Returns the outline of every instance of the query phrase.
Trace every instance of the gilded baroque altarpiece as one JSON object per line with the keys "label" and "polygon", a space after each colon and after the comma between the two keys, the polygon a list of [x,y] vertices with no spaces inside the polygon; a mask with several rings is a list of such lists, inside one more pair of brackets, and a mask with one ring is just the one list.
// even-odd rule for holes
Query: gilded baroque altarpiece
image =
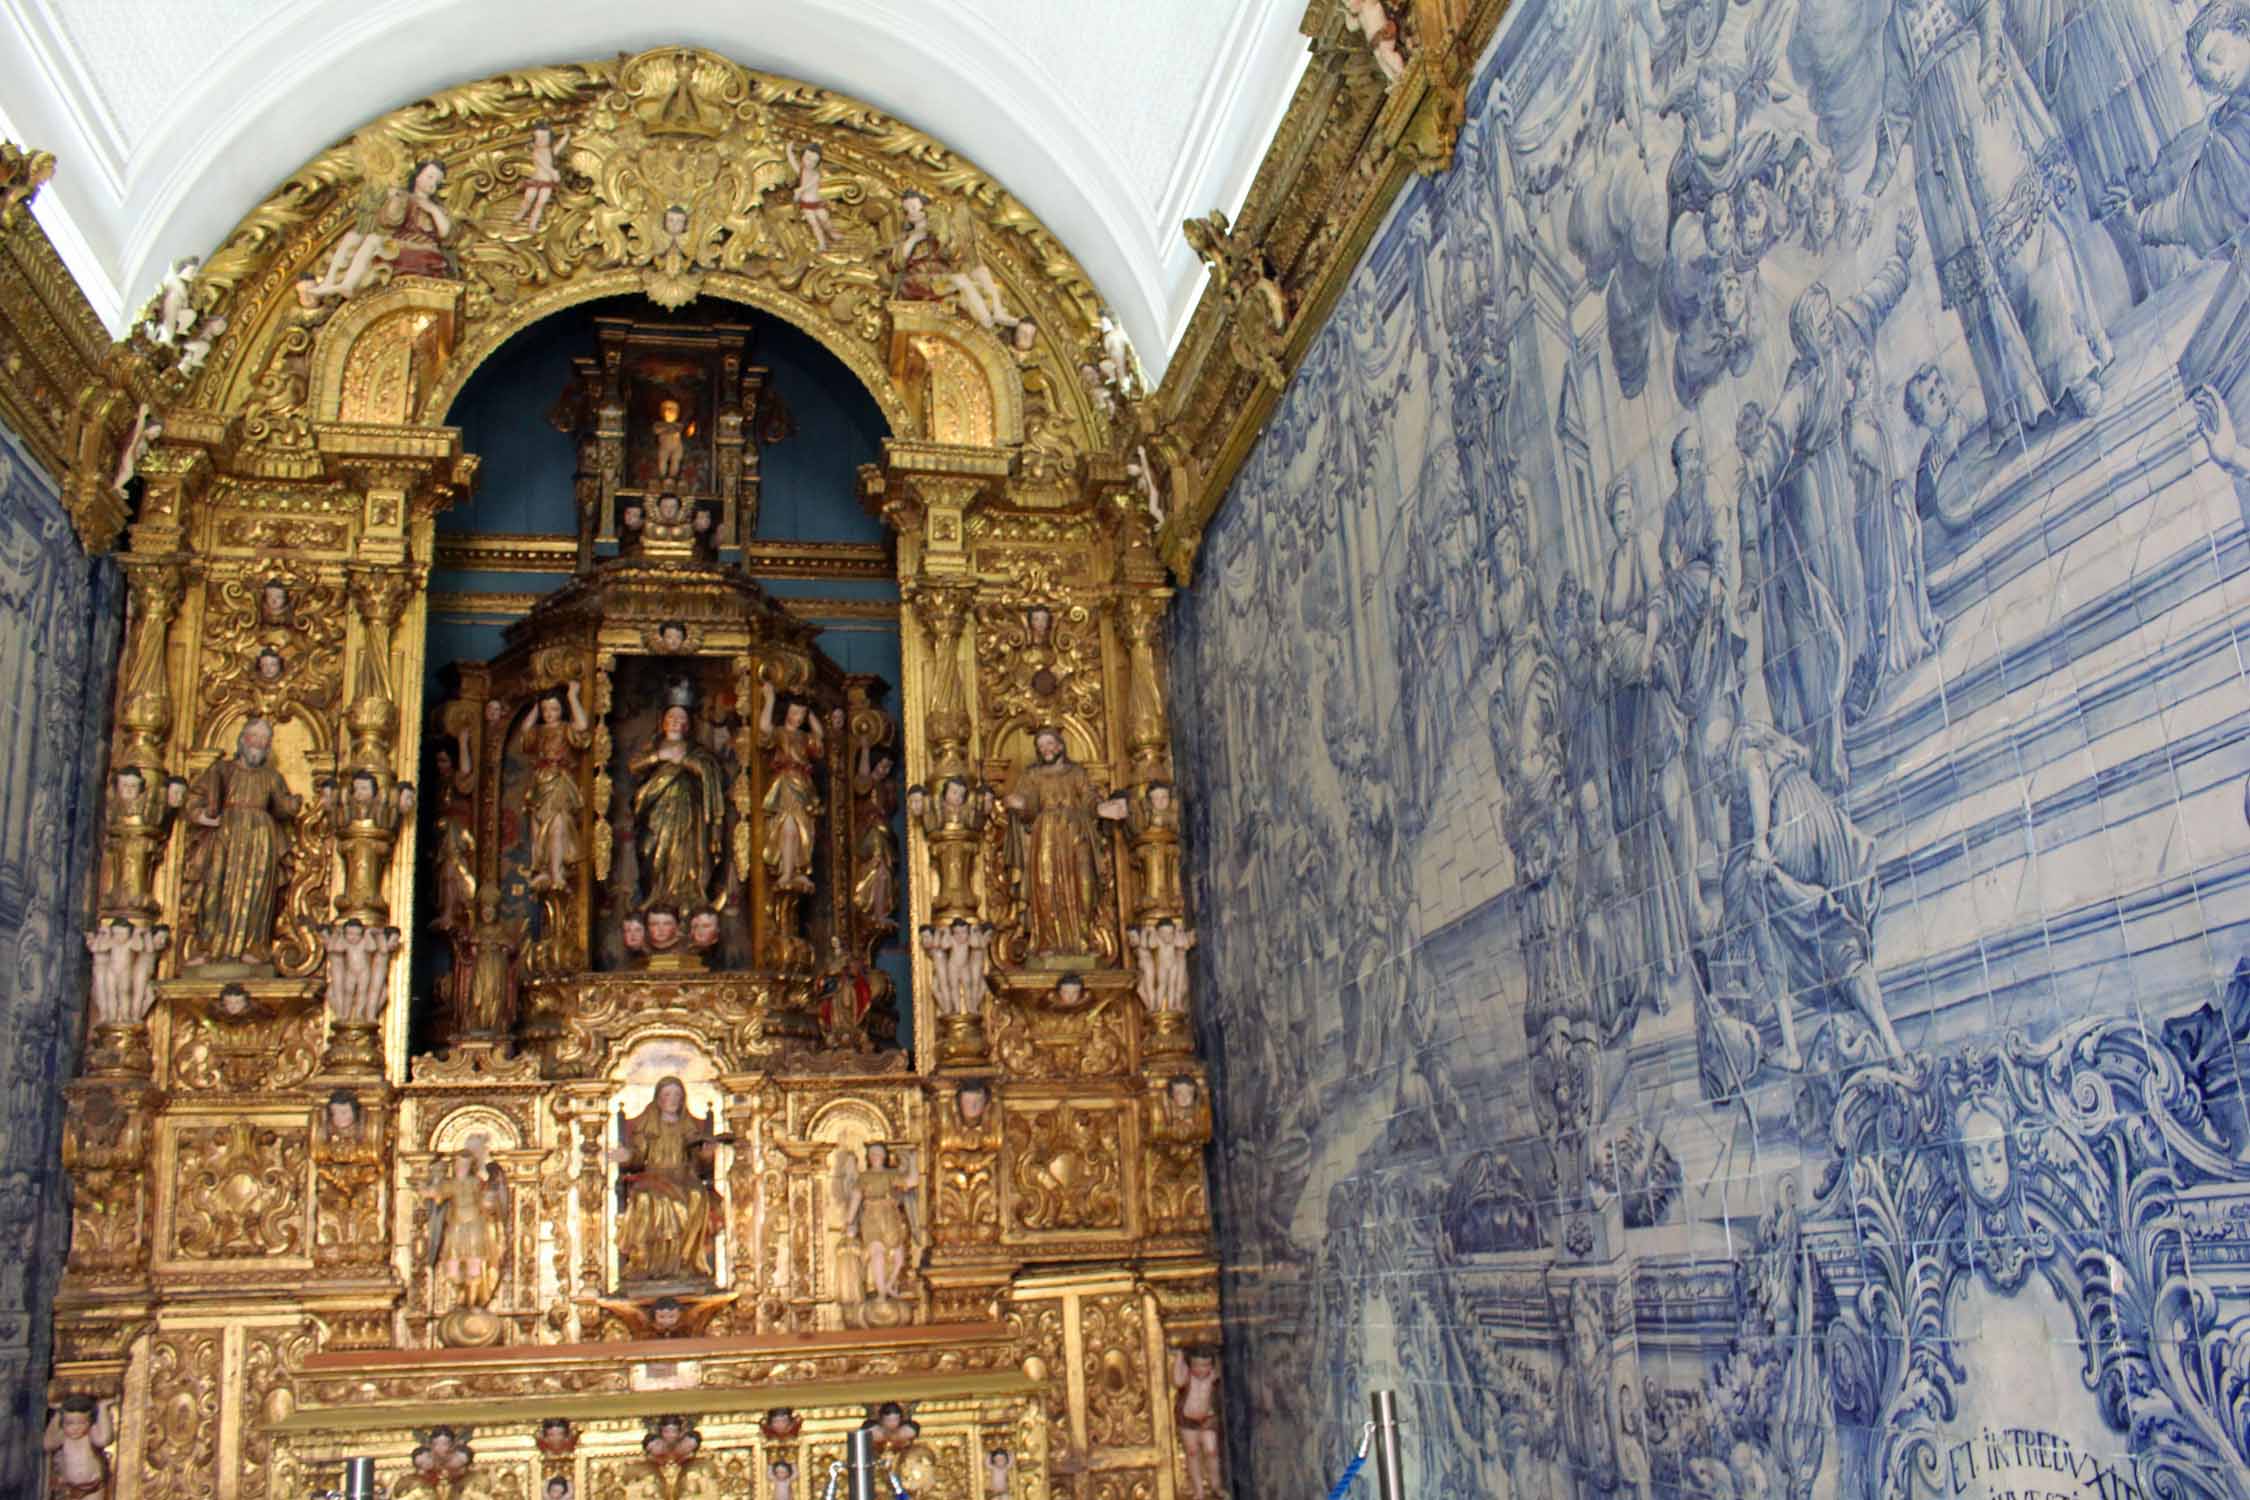
{"label": "gilded baroque altarpiece", "polygon": [[[114,720],[85,1075],[64,1086],[74,1228],[56,1320],[54,1475],[83,1495],[248,1497],[308,1492],[366,1453],[394,1495],[764,1496],[822,1483],[850,1428],[877,1421],[891,1467],[915,1494],[1170,1498],[1203,1490],[1182,1435],[1216,1421],[1206,1354],[1219,1329],[1203,1160],[1211,1111],[1192,1036],[1162,629],[1161,486],[1140,440],[1147,408],[1084,273],[1017,200],[941,145],[853,101],[686,48],[526,71],[452,89],[374,122],[294,175],[205,260],[178,267],[125,344],[78,360],[87,396],[48,423],[90,545],[121,525],[130,603]],[[616,370],[591,360],[575,416],[577,569],[443,705],[421,701],[434,521],[478,476],[446,411],[476,367],[513,334],[566,306],[637,291],[664,308],[707,299],[809,331],[870,390],[894,433],[855,497],[895,531],[905,679],[892,686],[840,673],[737,566],[753,508],[756,402],[718,350],[722,403],[696,469],[660,411],[649,475],[634,478]],[[885,1046],[864,956],[895,927],[915,952],[912,1052]],[[445,942],[455,957],[448,997],[411,993],[415,945]],[[416,785],[433,734],[448,746],[443,784]],[[25,158],[7,207],[36,191],[42,164]],[[896,848],[878,824],[902,801],[909,836]]]}

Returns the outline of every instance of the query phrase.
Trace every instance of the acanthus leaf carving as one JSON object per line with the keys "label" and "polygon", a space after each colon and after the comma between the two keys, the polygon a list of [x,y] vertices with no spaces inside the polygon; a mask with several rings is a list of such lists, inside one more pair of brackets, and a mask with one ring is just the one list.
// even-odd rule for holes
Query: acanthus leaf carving
{"label": "acanthus leaf carving", "polygon": [[300,1255],[304,1249],[304,1199],[307,1157],[304,1133],[284,1131],[239,1120],[223,1127],[180,1130],[177,1139],[181,1194],[173,1237],[175,1251],[185,1259],[231,1259]]}

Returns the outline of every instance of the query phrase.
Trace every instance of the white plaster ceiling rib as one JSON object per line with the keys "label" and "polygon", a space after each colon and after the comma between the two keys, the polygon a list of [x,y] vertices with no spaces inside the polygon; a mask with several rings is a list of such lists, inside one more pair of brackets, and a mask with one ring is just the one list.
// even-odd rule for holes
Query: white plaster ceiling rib
{"label": "white plaster ceiling rib", "polygon": [[0,130],[56,153],[62,165],[35,210],[99,313],[118,331],[174,257],[207,252],[293,169],[374,117],[448,85],[510,69],[688,41],[762,69],[853,94],[962,151],[1024,201],[1083,263],[1158,378],[1200,292],[1204,272],[1178,231],[1181,219],[1214,208],[1237,209],[1306,62],[1302,0],[676,0],[622,9],[606,0],[0,0]]}

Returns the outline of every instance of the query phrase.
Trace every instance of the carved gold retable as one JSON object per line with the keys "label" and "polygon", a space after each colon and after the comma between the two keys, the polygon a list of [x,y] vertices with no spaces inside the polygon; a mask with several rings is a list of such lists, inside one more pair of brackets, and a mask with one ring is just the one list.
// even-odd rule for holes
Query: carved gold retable
{"label": "carved gold retable", "polygon": [[[73,1219],[51,1394],[120,1402],[109,1482],[116,1497],[281,1497],[334,1483],[341,1458],[367,1453],[394,1492],[546,1500],[550,1479],[594,1497],[772,1494],[771,1461],[788,1456],[806,1498],[848,1429],[894,1400],[921,1426],[888,1460],[919,1497],[987,1494],[989,1450],[1012,1454],[1012,1495],[1173,1499],[1188,1492],[1174,1416],[1173,1352],[1219,1341],[1203,1154],[1210,1116],[1187,990],[1139,964],[1160,924],[1184,930],[1162,627],[1170,588],[1127,441],[1135,421],[1089,385],[1100,307],[1082,270],[1013,196],[943,146],[855,101],[686,48],[505,75],[414,103],[305,166],[186,280],[169,336],[148,321],[112,351],[65,459],[91,525],[132,515],[120,561],[130,585],[98,915],[155,954],[142,983],[106,992],[82,1077],[64,1087]],[[513,334],[565,306],[626,292],[798,323],[868,386],[893,433],[854,496],[894,531],[905,666],[890,707],[904,782],[938,800],[951,778],[977,787],[958,816],[910,819],[900,924],[991,924],[989,959],[943,1008],[932,957],[916,948],[911,1057],[833,1047],[808,1022],[821,933],[854,922],[834,889],[816,890],[741,973],[606,969],[584,895],[605,868],[603,755],[571,772],[592,822],[528,973],[519,1025],[418,1055],[412,950],[434,939],[415,895],[424,815],[405,815],[433,716],[422,691],[435,517],[474,486],[478,466],[445,416],[472,371]],[[635,590],[687,589],[692,652],[750,688],[774,675],[847,712],[846,746],[880,731],[863,690],[816,662],[807,628],[705,559],[607,560],[608,516],[568,539],[581,576],[542,603],[468,709],[574,681],[596,732],[616,658],[651,648]],[[663,1310],[618,1267],[619,1116],[643,1110],[666,1074],[711,1127],[712,1271]],[[192,896],[223,869],[170,783],[209,786],[253,719],[272,725],[272,764],[300,802],[279,822],[270,962],[200,963]],[[1041,893],[1006,798],[1049,729],[1102,807],[1087,823],[1089,952],[1032,955],[1024,935]],[[873,1291],[836,1163],[881,1143],[899,1169],[908,1253],[891,1297]],[[344,921],[400,928],[403,947],[364,987],[325,947]],[[831,243],[814,244],[789,164],[809,141],[822,145]],[[449,1172],[476,1168],[447,1210],[488,1216],[477,1266],[433,1219]],[[765,784],[731,799],[751,850],[728,850],[754,888]],[[529,216],[537,128],[554,140],[556,181],[537,219]],[[912,249],[908,199],[934,199],[940,258]],[[802,1420],[786,1439],[759,1430],[773,1406]],[[827,817],[851,800],[830,754]],[[581,428],[597,482],[603,426]]]}

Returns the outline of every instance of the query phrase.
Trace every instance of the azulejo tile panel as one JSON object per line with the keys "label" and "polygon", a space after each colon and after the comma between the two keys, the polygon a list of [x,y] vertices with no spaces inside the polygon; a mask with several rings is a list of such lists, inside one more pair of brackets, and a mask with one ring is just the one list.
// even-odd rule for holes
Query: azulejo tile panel
{"label": "azulejo tile panel", "polygon": [[1195,780],[1202,1013],[1230,1142],[1220,1172],[1237,1479],[1261,1498],[1323,1493],[1355,1445],[1371,1388],[1406,1394],[1415,1492],[1529,1497],[2250,1494],[2250,909],[2250,641],[2250,451],[2250,10],[2117,0],[1521,1],[1478,78],[1454,171],[1402,198],[1237,482],[1176,621],[1185,759]]}
{"label": "azulejo tile panel", "polygon": [[101,749],[120,620],[120,594],[114,566],[87,560],[52,483],[5,429],[0,429],[0,975],[0,1209],[0,1387],[18,1394],[0,1413],[0,1494],[36,1491],[44,1465],[39,1443],[45,1411],[32,1397],[44,1379],[52,1300],[64,1256],[69,1208],[59,1157],[61,1101],[55,1082],[73,1071],[87,958],[83,942]]}

